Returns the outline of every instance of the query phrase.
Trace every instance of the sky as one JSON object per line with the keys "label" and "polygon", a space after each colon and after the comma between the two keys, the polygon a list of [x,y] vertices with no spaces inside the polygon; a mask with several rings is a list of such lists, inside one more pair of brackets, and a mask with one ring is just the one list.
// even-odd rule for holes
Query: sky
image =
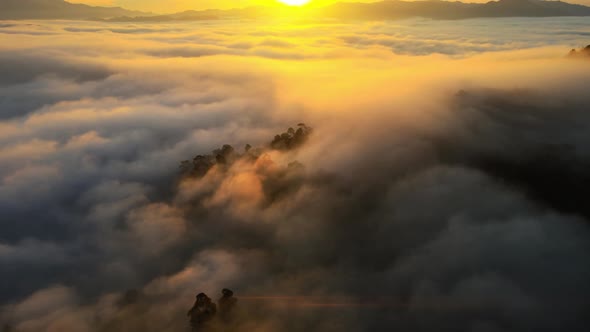
{"label": "sky", "polygon": [[[363,331],[585,331],[589,325],[590,273],[590,210],[587,206],[590,154],[589,93],[590,63],[586,57],[566,58],[570,49],[585,47],[590,30],[586,18],[508,18],[441,21],[418,19],[377,22],[255,22],[225,21],[157,23],[112,23],[93,21],[0,21],[0,231],[0,328],[15,332],[169,332],[189,329],[186,314],[200,291],[217,300],[223,287],[233,289],[239,300],[233,321],[212,320],[212,328],[250,332]],[[298,128],[308,128],[295,144],[288,143]]]}

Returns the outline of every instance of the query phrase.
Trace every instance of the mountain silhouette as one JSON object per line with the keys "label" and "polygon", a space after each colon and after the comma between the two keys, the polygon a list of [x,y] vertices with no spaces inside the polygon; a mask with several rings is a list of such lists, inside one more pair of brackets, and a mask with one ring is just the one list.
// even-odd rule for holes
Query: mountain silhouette
{"label": "mountain silhouette", "polygon": [[[436,19],[457,19],[499,17],[541,17],[564,16],[590,16],[590,7],[558,1],[526,0],[506,0],[492,1],[485,3],[470,3],[433,0],[419,1],[408,1],[389,0],[380,2],[366,3],[355,3],[343,2],[319,8],[310,9],[306,12],[307,18],[329,18],[349,20],[384,20],[417,17]],[[63,0],[0,0],[0,19],[95,19],[117,21],[144,22],[212,20],[227,19],[262,19],[276,17],[275,7],[268,7],[262,6],[225,10],[213,9],[197,11],[193,10],[185,11],[173,14],[161,15],[136,11],[132,11],[117,7],[96,7],[80,4],[73,4]]]}
{"label": "mountain silhouette", "polygon": [[89,19],[94,18],[101,19],[122,16],[147,16],[151,13],[127,10],[119,7],[98,7],[81,4],[75,4],[62,0],[0,0],[0,20],[19,19]]}
{"label": "mountain silhouette", "polygon": [[362,19],[373,20],[396,19],[414,17],[420,17],[436,19],[460,19],[494,17],[540,17],[563,16],[590,16],[590,7],[558,1],[520,0],[501,0],[499,1],[491,1],[484,4],[441,1],[385,1],[373,3],[337,3],[324,9],[324,14],[329,17],[344,19]]}
{"label": "mountain silhouette", "polygon": [[[310,9],[306,12],[307,18],[329,18],[349,20],[384,20],[420,17],[435,19],[459,19],[497,17],[541,17],[564,16],[590,16],[590,7],[558,1],[524,0],[509,0],[491,1],[487,3],[468,3],[431,0],[423,1],[405,1],[389,0],[372,3],[353,3],[343,2],[320,8]],[[169,15],[129,17],[118,17],[111,20],[117,21],[183,21],[224,19],[237,18],[262,19],[276,17],[276,12],[273,7],[250,7],[241,9],[221,10],[187,11]]]}

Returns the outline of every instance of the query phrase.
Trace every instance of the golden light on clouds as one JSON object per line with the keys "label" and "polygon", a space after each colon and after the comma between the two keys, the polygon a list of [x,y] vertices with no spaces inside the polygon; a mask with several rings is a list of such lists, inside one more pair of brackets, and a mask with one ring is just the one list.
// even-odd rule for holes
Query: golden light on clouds
{"label": "golden light on clouds", "polygon": [[[493,330],[506,326],[535,331],[559,321],[560,330],[579,331],[590,325],[587,317],[590,234],[590,210],[575,202],[590,195],[590,187],[577,182],[590,177],[590,116],[589,112],[590,59],[565,57],[571,48],[585,47],[590,30],[586,18],[520,18],[452,20],[421,18],[393,20],[354,19],[355,11],[345,20],[317,8],[333,0],[87,0],[145,10],[176,11],[187,7],[269,5],[261,9],[192,13],[140,19],[132,16],[100,20],[0,20],[0,272],[0,328],[3,332],[187,331],[191,320],[184,315],[198,291],[217,297],[222,287],[231,287],[239,298],[235,320],[226,326],[223,318],[211,320],[211,329],[262,332],[406,330]],[[567,296],[568,310],[554,310],[554,301]],[[296,304],[257,298],[284,295]],[[561,270],[560,278],[538,278]]]}

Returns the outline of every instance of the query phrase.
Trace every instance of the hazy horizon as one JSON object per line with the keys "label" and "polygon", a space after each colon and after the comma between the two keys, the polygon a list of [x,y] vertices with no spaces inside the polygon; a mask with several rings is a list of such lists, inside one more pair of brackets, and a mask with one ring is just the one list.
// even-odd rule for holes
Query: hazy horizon
{"label": "hazy horizon", "polygon": [[[198,1],[190,0],[175,0],[167,1],[164,6],[161,0],[65,0],[72,3],[81,3],[96,6],[116,6],[134,10],[147,11],[157,13],[168,14],[188,10],[225,9],[242,8],[251,6],[268,5],[279,5],[282,3],[278,0],[202,0]],[[341,2],[360,2],[369,3],[383,1],[381,0],[311,0],[305,7],[312,7],[323,6]],[[590,7],[590,0],[568,0],[564,2],[586,5]],[[465,3],[485,3],[491,0],[464,0]],[[416,1],[424,1],[422,0],[413,0]]]}

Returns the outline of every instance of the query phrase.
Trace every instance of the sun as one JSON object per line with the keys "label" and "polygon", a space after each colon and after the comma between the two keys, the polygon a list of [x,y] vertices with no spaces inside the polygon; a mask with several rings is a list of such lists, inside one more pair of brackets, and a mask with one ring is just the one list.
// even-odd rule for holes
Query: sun
{"label": "sun", "polygon": [[278,0],[281,2],[287,5],[292,6],[302,6],[311,1],[309,0]]}

